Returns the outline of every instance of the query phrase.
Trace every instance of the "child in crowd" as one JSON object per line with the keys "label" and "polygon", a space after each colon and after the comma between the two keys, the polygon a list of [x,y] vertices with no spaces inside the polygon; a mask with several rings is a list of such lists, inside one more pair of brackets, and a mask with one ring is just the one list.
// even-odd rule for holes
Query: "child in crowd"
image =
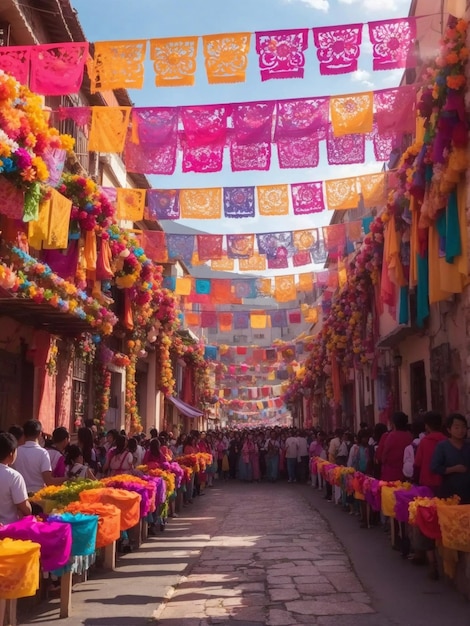
{"label": "child in crowd", "polygon": [[13,435],[9,433],[0,433],[0,500],[2,504],[0,508],[0,524],[8,524],[16,521],[18,518],[30,515],[32,510],[29,501],[25,482],[21,474],[9,466],[14,462],[17,452],[17,441]]}
{"label": "child in crowd", "polygon": [[96,478],[91,470],[84,462],[83,454],[79,446],[75,445],[70,445],[67,449],[65,459],[65,475],[68,480],[71,480],[81,478],[86,478],[94,481]]}

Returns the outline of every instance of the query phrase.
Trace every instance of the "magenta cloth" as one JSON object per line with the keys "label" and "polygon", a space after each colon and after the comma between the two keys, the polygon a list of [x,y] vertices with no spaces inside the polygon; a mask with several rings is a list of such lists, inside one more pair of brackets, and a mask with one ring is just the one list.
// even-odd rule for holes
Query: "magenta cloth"
{"label": "magenta cloth", "polygon": [[409,517],[409,503],[417,497],[428,497],[432,498],[434,495],[430,488],[422,486],[413,486],[408,490],[396,490],[394,493],[396,502],[394,509],[396,518],[398,522],[408,523]]}
{"label": "magenta cloth", "polygon": [[377,512],[381,510],[381,489],[380,482],[378,479],[367,477],[363,485],[364,494],[366,501],[370,506],[373,510]]}
{"label": "magenta cloth", "polygon": [[224,217],[229,218],[246,218],[255,216],[255,192],[254,187],[225,187],[223,190]]}
{"label": "magenta cloth", "polygon": [[415,129],[416,111],[416,85],[406,85],[394,88],[374,91],[374,102],[375,116],[378,132],[382,134],[387,133],[413,133]]}
{"label": "magenta cloth", "polygon": [[60,43],[32,46],[31,55],[30,87],[33,92],[48,96],[54,96],[77,93],[81,90],[85,64],[88,57],[88,42],[74,43]]}
{"label": "magenta cloth", "polygon": [[43,570],[48,572],[65,566],[69,560],[71,554],[72,542],[72,529],[70,525],[56,522],[38,522],[34,516],[28,516],[18,521],[4,526],[0,526],[0,539],[8,538],[20,540],[30,540],[41,545],[41,565]]}
{"label": "magenta cloth", "polygon": [[142,475],[142,478],[155,485],[155,503],[157,508],[165,502],[166,498],[166,484],[163,478],[155,476],[147,475]]}
{"label": "magenta cloth", "polygon": [[8,181],[4,175],[0,175],[0,213],[11,219],[22,220],[24,209],[24,192]]}
{"label": "magenta cloth", "polygon": [[437,508],[436,506],[432,506],[428,507],[424,506],[418,506],[416,514],[416,524],[423,535],[431,539],[438,541],[442,539],[442,537],[438,519]]}
{"label": "magenta cloth", "polygon": [[200,324],[201,328],[217,328],[217,313],[214,311],[201,311],[201,319]]}
{"label": "magenta cloth", "polygon": [[189,172],[202,173],[208,173],[221,172],[223,165],[223,160],[225,145],[225,141],[223,140],[206,145],[197,146],[193,146],[187,142],[185,137],[181,137],[180,143],[182,150],[182,171],[185,173]]}
{"label": "magenta cloth", "polygon": [[327,156],[329,165],[339,165],[364,163],[365,159],[365,134],[351,134],[335,137],[331,126],[330,125],[327,141]]}
{"label": "magenta cloth", "polygon": [[151,511],[151,502],[156,492],[156,485],[152,482],[147,482],[144,486],[141,483],[129,481],[116,480],[106,483],[106,487],[110,487],[138,493],[141,497],[140,506],[140,514],[142,518],[147,516]]}
{"label": "magenta cloth", "polygon": [[267,171],[270,166],[271,156],[272,122],[275,102],[255,102],[234,105],[232,113],[233,133],[230,143],[230,150],[231,166],[233,171],[262,170]]}
{"label": "magenta cloth", "polygon": [[41,259],[57,274],[62,278],[67,280],[75,278],[79,257],[79,240],[70,240],[67,249],[63,250],[43,250],[41,253]]}
{"label": "magenta cloth", "polygon": [[417,60],[417,55],[415,51],[415,46],[417,33],[415,17],[369,22],[369,35],[373,48],[373,71],[415,67]]}
{"label": "magenta cloth", "polygon": [[309,183],[300,183],[290,185],[293,210],[295,215],[302,215],[322,212],[325,208],[323,189],[323,182],[313,182]]}
{"label": "magenta cloth", "polygon": [[234,330],[243,330],[249,328],[250,315],[248,311],[235,311],[233,315],[233,326]]}
{"label": "magenta cloth", "polygon": [[207,146],[211,144],[225,143],[227,134],[227,120],[231,110],[228,105],[210,105],[206,106],[184,107],[181,110],[181,119],[184,130],[184,138],[189,147],[200,147]]}
{"label": "magenta cloth", "polygon": [[313,98],[307,98],[287,100],[278,101],[274,138],[276,142],[281,139],[290,139],[315,136],[318,139],[325,139],[329,121],[329,97],[315,97]]}
{"label": "magenta cloth", "polygon": [[259,64],[262,81],[279,78],[304,78],[305,57],[304,52],[308,46],[309,29],[297,29],[295,30],[282,30],[259,32],[256,33],[256,51],[259,56]]}
{"label": "magenta cloth", "polygon": [[234,294],[236,298],[245,299],[256,298],[258,294],[257,295],[256,283],[256,279],[245,279],[241,280],[233,280],[232,283],[234,287]]}
{"label": "magenta cloth", "polygon": [[160,464],[160,465],[163,470],[169,471],[174,474],[175,478],[175,485],[178,489],[182,484],[184,477],[184,471],[177,461],[166,461]]}
{"label": "magenta cloth", "polygon": [[70,119],[75,122],[79,126],[86,126],[90,123],[91,117],[91,107],[59,107],[59,117],[61,120]]}
{"label": "magenta cloth", "polygon": [[362,39],[363,23],[340,26],[313,28],[314,39],[314,43],[317,48],[317,57],[320,63],[320,73],[323,75],[332,75],[348,73],[356,71],[358,67],[358,61]]}
{"label": "magenta cloth", "polygon": [[180,215],[179,198],[179,190],[173,190],[167,189],[163,190],[155,189],[149,189],[147,192],[148,209],[149,219],[156,220],[172,220],[179,219]]}
{"label": "magenta cloth", "polygon": [[[273,232],[271,233],[262,233],[256,235],[259,253],[266,255],[268,259],[275,259],[280,257],[278,256],[283,256],[287,257],[288,255],[293,253],[293,237],[292,232],[279,232],[277,233]],[[282,255],[278,255],[280,251]]]}
{"label": "magenta cloth", "polygon": [[312,257],[310,251],[306,250],[301,250],[303,251],[296,252],[293,256],[293,263],[294,267],[298,267],[308,265],[312,263]]}
{"label": "magenta cloth", "polygon": [[323,227],[323,237],[328,254],[333,259],[338,259],[343,258],[345,252],[346,242],[346,226],[343,222],[339,224],[335,224]]}
{"label": "magenta cloth", "polygon": [[277,147],[279,166],[282,169],[307,168],[314,168],[319,166],[319,141],[315,136],[306,137],[283,139],[278,139],[277,143]]}
{"label": "magenta cloth", "polygon": [[301,323],[301,315],[300,311],[290,311],[288,315],[290,325],[291,324],[297,324]]}
{"label": "magenta cloth", "polygon": [[177,159],[177,141],[175,137],[175,140],[168,143],[151,145],[144,142],[139,144],[134,143],[128,139],[125,145],[124,159],[127,171],[135,173],[159,175],[170,175],[175,172]]}
{"label": "magenta cloth", "polygon": [[0,47],[0,69],[14,77],[19,82],[23,85],[27,85],[29,82],[30,64],[30,57],[32,46],[23,47],[19,46],[8,46],[6,47]]}
{"label": "magenta cloth", "polygon": [[382,134],[378,132],[373,132],[372,137],[373,143],[374,155],[377,161],[387,161],[390,159],[391,153],[398,143],[399,139],[399,135],[392,133]]}
{"label": "magenta cloth", "polygon": [[267,259],[267,265],[268,269],[286,269],[289,267],[288,258],[287,254],[278,251],[277,256],[275,257],[271,257]]}

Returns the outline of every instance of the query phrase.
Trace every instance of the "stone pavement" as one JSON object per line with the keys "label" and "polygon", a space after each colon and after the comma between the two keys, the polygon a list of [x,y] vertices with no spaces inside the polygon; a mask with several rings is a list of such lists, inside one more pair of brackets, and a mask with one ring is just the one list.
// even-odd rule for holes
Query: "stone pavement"
{"label": "stone pavement", "polygon": [[[356,552],[358,561],[368,566],[366,552],[371,544],[383,543],[381,568],[365,590],[343,547],[324,518],[339,516],[340,523],[347,517],[351,530],[357,523],[323,501],[319,493],[307,486],[280,484],[242,484],[234,482],[217,486],[184,510],[158,538],[152,538],[136,552],[120,558],[117,571],[109,574],[94,572],[90,580],[75,587],[73,598],[73,617],[58,621],[57,605],[49,603],[26,623],[71,626],[143,626],[154,623],[162,626],[294,626],[303,624],[320,626],[440,626],[445,618],[451,616],[453,626],[469,626],[468,609],[451,590],[435,600],[427,613],[421,610],[420,602],[429,602],[425,594],[435,594],[436,583],[428,583],[413,597],[413,585],[418,573],[409,565],[401,578],[381,578],[380,572],[398,557],[387,548],[384,533],[371,537],[367,530],[355,536],[355,543],[363,542],[362,552]],[[385,612],[378,600],[380,593],[407,600],[407,619],[399,611],[395,614],[396,600],[389,603]],[[384,579],[388,588],[380,588]]]}

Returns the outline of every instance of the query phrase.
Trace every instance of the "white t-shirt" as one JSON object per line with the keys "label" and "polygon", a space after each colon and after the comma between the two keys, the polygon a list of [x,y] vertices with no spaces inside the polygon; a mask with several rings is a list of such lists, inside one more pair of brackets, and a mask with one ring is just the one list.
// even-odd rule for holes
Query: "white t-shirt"
{"label": "white t-shirt", "polygon": [[27,491],[24,479],[19,472],[0,462],[0,524],[8,524],[18,520],[18,511],[16,505],[21,503],[28,499]]}
{"label": "white t-shirt", "polygon": [[305,457],[309,456],[307,440],[305,437],[300,436],[297,438],[298,442],[298,456],[301,457]]}
{"label": "white t-shirt", "polygon": [[41,489],[45,486],[44,480],[42,474],[47,471],[52,472],[51,461],[48,452],[37,443],[33,441],[28,441],[23,445],[18,447],[17,452],[17,457],[12,467],[22,475],[25,481],[28,493],[34,493]]}
{"label": "white t-shirt", "polygon": [[285,446],[285,454],[286,458],[297,458],[298,456],[298,438],[296,437],[289,437],[286,439]]}

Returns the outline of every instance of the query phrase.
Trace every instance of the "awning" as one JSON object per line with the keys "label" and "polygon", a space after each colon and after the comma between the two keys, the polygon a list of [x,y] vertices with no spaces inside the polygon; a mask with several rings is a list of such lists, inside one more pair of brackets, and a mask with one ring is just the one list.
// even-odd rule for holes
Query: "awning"
{"label": "awning", "polygon": [[175,397],[169,396],[167,399],[184,415],[190,418],[194,418],[199,417],[204,415],[203,411],[197,409],[186,403],[180,399]]}

